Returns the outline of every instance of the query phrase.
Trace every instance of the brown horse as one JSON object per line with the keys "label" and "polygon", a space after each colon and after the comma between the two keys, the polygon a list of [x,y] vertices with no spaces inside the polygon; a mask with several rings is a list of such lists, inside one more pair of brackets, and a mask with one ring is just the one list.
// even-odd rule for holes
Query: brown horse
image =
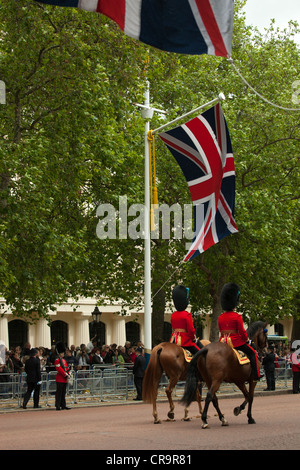
{"label": "brown horse", "polygon": [[[249,424],[256,423],[252,416],[252,406],[256,382],[253,378],[250,363],[241,365],[232,347],[225,343],[217,342],[210,344],[197,353],[191,361],[187,370],[187,375],[184,395],[181,401],[187,408],[194,399],[199,378],[204,380],[208,388],[204,409],[202,414],[203,428],[208,428],[207,417],[207,412],[211,400],[223,425],[229,425],[219,408],[218,401],[216,394],[222,382],[231,383],[235,383],[242,392],[246,400],[238,407],[234,408],[234,414],[237,416],[243,411],[248,403],[248,410],[247,415]],[[247,330],[248,336],[256,345],[258,351],[260,351],[265,347],[267,338],[265,327],[266,327],[266,322],[254,322]],[[245,387],[245,382],[249,382],[249,390]]]}
{"label": "brown horse", "polygon": [[[144,375],[142,397],[144,402],[149,403],[153,405],[153,410],[154,424],[162,423],[158,418],[157,407],[156,403],[158,390],[161,378],[164,371],[169,380],[169,384],[165,391],[169,401],[170,409],[168,413],[169,420],[174,420],[174,404],[172,398],[172,392],[178,381],[186,379],[186,371],[188,363],[185,358],[183,348],[173,343],[164,342],[155,346],[151,353],[149,362]],[[199,407],[200,415],[202,411],[201,406],[201,396],[198,386],[197,388],[196,397]],[[188,407],[185,408],[184,420],[188,421]],[[210,342],[206,340],[201,340],[201,344],[204,346],[208,345]]]}

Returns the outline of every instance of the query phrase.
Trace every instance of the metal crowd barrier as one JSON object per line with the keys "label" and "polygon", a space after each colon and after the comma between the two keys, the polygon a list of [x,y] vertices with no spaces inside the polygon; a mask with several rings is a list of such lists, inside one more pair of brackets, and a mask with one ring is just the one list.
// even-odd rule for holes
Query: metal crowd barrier
{"label": "metal crowd barrier", "polygon": [[[123,402],[134,397],[136,392],[132,370],[132,364],[116,365],[103,364],[98,366],[93,366],[87,370],[72,371],[72,376],[67,386],[67,393],[66,397],[69,403],[76,404],[84,403],[115,402]],[[23,397],[27,389],[26,374],[0,373],[0,407],[18,407],[22,406]],[[56,371],[42,372],[42,381],[40,393],[40,404],[43,406],[55,406],[56,381],[55,383]],[[284,360],[279,362],[279,368],[275,368],[276,390],[291,388],[292,374],[291,365]],[[168,380],[164,373],[160,383],[158,395],[161,399],[166,397],[165,390],[168,385]],[[222,384],[218,393],[234,393],[240,390],[233,384]],[[174,396],[181,397],[183,393],[185,382],[178,382],[174,391]],[[257,385],[256,390],[264,389],[266,385],[265,376]],[[205,385],[202,392],[205,393]]]}

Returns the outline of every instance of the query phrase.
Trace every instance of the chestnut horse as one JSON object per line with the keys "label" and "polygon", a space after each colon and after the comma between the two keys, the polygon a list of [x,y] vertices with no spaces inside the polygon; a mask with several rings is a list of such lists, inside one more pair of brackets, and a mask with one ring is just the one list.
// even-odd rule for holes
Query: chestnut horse
{"label": "chestnut horse", "polygon": [[[162,342],[154,347],[151,353],[149,362],[144,375],[142,397],[144,402],[149,403],[153,405],[153,409],[154,425],[162,422],[158,419],[157,404],[156,406],[159,384],[164,371],[169,380],[168,386],[165,391],[169,402],[170,408],[168,415],[169,420],[174,420],[174,404],[172,398],[172,392],[178,381],[185,380],[186,376],[186,370],[189,363],[186,361],[183,348],[173,343],[167,342]],[[201,406],[201,394],[197,386],[196,398],[199,408],[200,415],[202,411]],[[210,343],[208,340],[201,340],[199,347],[204,347]],[[185,408],[184,420],[188,421],[188,407]]]}
{"label": "chestnut horse", "polygon": [[[210,344],[195,354],[187,370],[187,375],[184,395],[181,401],[187,408],[194,399],[199,379],[204,380],[208,388],[204,409],[202,414],[203,428],[208,428],[207,417],[207,412],[211,400],[224,427],[229,424],[219,409],[218,400],[216,394],[222,382],[233,383],[237,385],[245,397],[245,401],[238,407],[234,408],[234,415],[239,415],[245,408],[248,402],[248,410],[247,415],[249,424],[256,423],[252,416],[252,406],[256,382],[253,378],[250,363],[241,365],[232,347],[225,343],[219,342],[210,343]],[[257,350],[260,351],[265,347],[267,338],[266,331],[266,323],[259,321],[250,325],[247,331],[248,336],[256,346]],[[249,382],[249,390],[245,387],[245,382]]]}

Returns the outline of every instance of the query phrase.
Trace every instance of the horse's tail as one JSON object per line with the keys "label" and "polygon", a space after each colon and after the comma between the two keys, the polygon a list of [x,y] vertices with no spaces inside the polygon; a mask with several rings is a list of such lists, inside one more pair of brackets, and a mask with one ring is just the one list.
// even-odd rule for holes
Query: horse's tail
{"label": "horse's tail", "polygon": [[152,404],[156,400],[157,394],[157,390],[163,371],[159,359],[161,353],[163,348],[159,345],[153,349],[150,358],[149,362],[144,375],[143,381],[142,394],[142,398],[144,402]]}
{"label": "horse's tail", "polygon": [[196,399],[196,393],[198,385],[199,379],[202,380],[199,373],[198,368],[198,360],[201,356],[205,358],[208,351],[206,347],[197,352],[189,364],[187,368],[186,376],[186,380],[184,394],[180,402],[187,407]]}

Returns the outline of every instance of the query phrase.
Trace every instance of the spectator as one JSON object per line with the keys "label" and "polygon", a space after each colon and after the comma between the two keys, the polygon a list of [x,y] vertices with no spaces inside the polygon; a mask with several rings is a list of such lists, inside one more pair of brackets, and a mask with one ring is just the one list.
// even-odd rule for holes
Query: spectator
{"label": "spectator", "polygon": [[79,354],[77,358],[78,360],[78,369],[85,370],[86,370],[89,368],[90,360],[89,362],[89,357],[86,350],[86,346],[82,347]]}
{"label": "spectator", "polygon": [[133,399],[135,400],[142,400],[142,386],[144,374],[145,366],[145,359],[143,355],[143,350],[141,347],[137,347],[136,350],[137,357],[136,357],[133,368],[134,381],[137,392],[137,397]]}
{"label": "spectator", "polygon": [[67,365],[70,370],[76,370],[78,367],[78,358],[74,355],[73,355],[71,350],[69,349],[67,349],[66,352],[64,359],[66,360]]}
{"label": "spectator", "polygon": [[125,362],[124,357],[122,355],[119,351],[120,350],[116,349],[112,357],[112,362],[114,365],[118,365],[126,363]]}
{"label": "spectator", "polygon": [[95,350],[98,344],[97,337],[97,335],[95,335],[90,341],[87,345],[86,347],[88,355],[89,354],[94,354],[95,352]]}
{"label": "spectator", "polygon": [[125,350],[126,357],[129,358],[129,352],[131,347],[131,343],[130,341],[126,341],[124,346]]}
{"label": "spectator", "polygon": [[24,396],[22,409],[26,409],[27,405],[33,391],[34,408],[39,408],[39,401],[41,381],[41,367],[40,360],[38,357],[38,353],[37,349],[33,348],[30,352],[29,359],[25,363],[25,371],[27,375],[26,379],[27,383],[27,390]]}
{"label": "spectator", "polygon": [[293,350],[291,357],[292,368],[293,380],[292,388],[293,394],[299,394],[300,392],[300,364],[299,360],[300,358],[298,354],[297,355],[297,351]]}
{"label": "spectator", "polygon": [[94,354],[92,355],[92,359],[91,363],[94,365],[99,365],[103,363],[103,359],[101,355],[101,352],[100,347],[96,347]]}
{"label": "spectator", "polygon": [[28,342],[26,342],[23,349],[20,353],[20,357],[24,357],[25,356],[29,357],[30,355],[31,348],[31,344]]}
{"label": "spectator", "polygon": [[102,354],[103,360],[105,364],[112,364],[113,351],[111,349],[108,345],[105,345],[103,348]]}
{"label": "spectator", "polygon": [[16,347],[14,352],[11,358],[13,363],[14,369],[14,373],[18,373],[18,374],[22,373],[24,369],[24,365],[20,357],[20,353],[18,347]]}
{"label": "spectator", "polygon": [[124,359],[124,362],[127,363],[129,359],[129,357],[124,346],[118,346],[118,349],[120,356],[121,354]]}
{"label": "spectator", "polygon": [[13,373],[14,371],[14,366],[11,358],[10,355],[9,351],[6,351],[5,356],[5,363],[8,373]]}
{"label": "spectator", "polygon": [[266,391],[275,390],[275,361],[274,346],[269,346],[268,351],[265,355],[263,359],[263,364],[266,376],[267,386],[268,387],[264,390]]}
{"label": "spectator", "polygon": [[133,365],[137,356],[136,352],[134,347],[131,347],[129,351],[129,362],[133,363]]}

